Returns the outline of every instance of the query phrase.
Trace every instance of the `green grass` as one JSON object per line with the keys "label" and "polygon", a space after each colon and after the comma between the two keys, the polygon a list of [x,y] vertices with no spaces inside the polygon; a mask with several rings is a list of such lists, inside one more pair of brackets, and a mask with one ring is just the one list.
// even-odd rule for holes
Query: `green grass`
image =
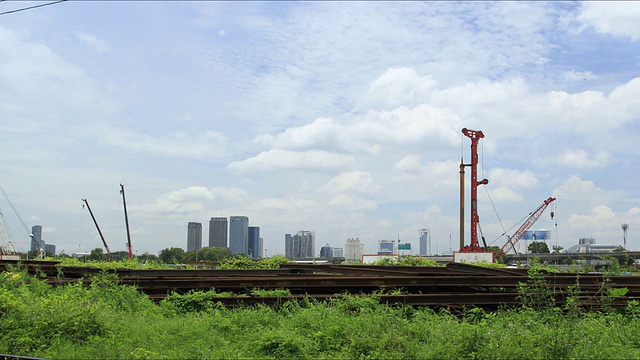
{"label": "green grass", "polygon": [[636,302],[623,309],[604,312],[576,312],[568,316],[565,311],[555,308],[540,310],[525,308],[486,313],[480,309],[470,309],[454,316],[451,312],[380,305],[375,297],[344,296],[325,303],[308,300],[287,302],[276,307],[259,306],[228,309],[215,303],[215,297],[226,295],[212,290],[181,295],[173,294],[157,305],[131,287],[118,285],[98,276],[90,286],[73,285],[53,287],[22,272],[4,272],[0,279],[0,353],[59,359],[247,359],[552,359],[623,359],[640,357],[640,305]]}

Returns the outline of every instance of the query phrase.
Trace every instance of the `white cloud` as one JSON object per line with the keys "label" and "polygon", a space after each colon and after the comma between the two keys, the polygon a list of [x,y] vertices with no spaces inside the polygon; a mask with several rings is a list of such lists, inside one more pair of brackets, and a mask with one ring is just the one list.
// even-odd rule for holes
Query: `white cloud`
{"label": "white cloud", "polygon": [[288,198],[273,198],[263,199],[259,200],[252,204],[252,209],[257,210],[263,210],[271,211],[269,210],[286,211],[308,211],[318,207],[318,205],[315,201],[308,199],[292,198],[286,197]]}
{"label": "white cloud", "polygon": [[581,3],[581,11],[576,19],[595,28],[598,32],[618,36],[628,37],[635,41],[640,39],[640,3],[633,1],[617,1],[595,2],[588,1]]}
{"label": "white cloud", "polygon": [[210,200],[239,201],[245,199],[247,195],[246,191],[240,188],[228,187],[223,187],[209,188],[202,186],[191,186],[186,188],[170,192],[162,195],[160,199],[173,202],[181,202],[195,200],[201,200],[199,201]]}
{"label": "white cloud", "polygon": [[607,166],[611,161],[611,154],[607,152],[599,152],[596,154],[591,155],[583,149],[570,149],[572,150],[567,150],[558,156],[558,163],[561,165],[576,168],[594,168]]}
{"label": "white cloud", "polygon": [[254,157],[241,161],[234,161],[227,166],[233,170],[245,171],[254,170],[264,171],[281,170],[287,169],[292,170],[296,169],[300,170],[340,168],[351,165],[355,162],[351,156],[325,151],[320,151],[314,150],[297,152],[293,151],[277,149],[274,149],[261,153]]}
{"label": "white cloud", "polygon": [[499,187],[490,189],[488,189],[492,200],[496,202],[519,202],[523,200],[522,195],[518,194],[513,190],[507,187]]}
{"label": "white cloud", "polygon": [[421,156],[413,154],[412,155],[408,155],[397,161],[394,167],[394,172],[405,173],[418,173],[421,168]]}
{"label": "white cloud", "polygon": [[611,226],[612,223],[616,223],[617,216],[609,206],[601,205],[591,208],[589,214],[571,214],[567,221],[567,225],[571,228],[584,231],[584,237],[588,237],[586,233],[589,232],[589,236],[593,235],[593,232],[604,229]]}
{"label": "white cloud", "polygon": [[282,133],[274,136],[270,135],[260,135],[256,137],[255,142],[260,145],[283,149],[305,149],[334,144],[335,138],[339,136],[342,126],[334,120],[330,118],[318,118],[312,122],[302,126],[289,128]]}
{"label": "white cloud", "polygon": [[101,53],[108,52],[109,48],[105,41],[96,37],[95,35],[90,34],[78,31],[76,31],[75,36],[80,40],[94,49],[97,53]]}
{"label": "white cloud", "polygon": [[184,157],[198,159],[214,159],[225,155],[226,149],[226,141],[224,135],[216,132],[208,131],[201,133],[188,134],[184,132],[178,132],[173,134],[161,136],[154,136],[152,135],[125,130],[123,131],[115,131],[106,135],[107,141],[111,144],[129,150],[159,155],[174,157]]}
{"label": "white cloud", "polygon": [[396,107],[404,104],[404,106],[428,102],[430,92],[436,87],[436,82],[431,75],[423,76],[419,76],[414,69],[406,67],[392,68],[373,81],[370,85],[369,90],[370,97],[369,102],[375,107],[383,106],[386,107]]}
{"label": "white cloud", "polygon": [[133,204],[129,205],[130,210],[146,217],[151,217],[170,214],[175,215],[188,215],[194,217],[206,215],[212,204],[219,208],[226,205],[231,206],[246,201],[249,196],[245,190],[237,187],[218,187],[208,188],[204,186],[189,186],[189,187],[168,192],[161,195],[154,202],[147,204]]}
{"label": "white cloud", "polygon": [[338,211],[362,211],[375,209],[377,207],[375,202],[373,201],[358,197],[345,194],[339,194],[330,199],[327,204],[331,207],[338,208]]}
{"label": "white cloud", "polygon": [[364,193],[376,192],[381,187],[376,184],[371,174],[367,172],[357,171],[343,172],[330,180],[326,186],[331,192],[341,192],[350,191]]}
{"label": "white cloud", "polygon": [[575,81],[590,80],[599,79],[599,76],[598,76],[594,74],[590,71],[581,71],[570,70],[572,71],[565,72],[563,75],[565,80],[570,81]]}
{"label": "white cloud", "polygon": [[539,182],[534,173],[530,171],[523,171],[500,168],[492,168],[489,172],[488,180],[491,185],[495,185],[499,187],[504,187],[526,189],[537,187]]}

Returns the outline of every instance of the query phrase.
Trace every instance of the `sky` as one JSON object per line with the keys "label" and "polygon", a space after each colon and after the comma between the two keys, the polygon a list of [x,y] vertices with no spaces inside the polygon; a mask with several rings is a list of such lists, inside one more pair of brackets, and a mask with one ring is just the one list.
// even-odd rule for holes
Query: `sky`
{"label": "sky", "polygon": [[[375,253],[378,240],[400,239],[417,249],[420,228],[430,229],[433,254],[455,250],[459,241],[459,163],[470,161],[470,140],[461,134],[462,127],[485,133],[479,144],[479,176],[490,182],[477,190],[481,230],[489,245],[503,246],[519,224],[549,196],[557,198],[532,228],[553,230],[550,244],[569,248],[581,238],[594,237],[599,244],[623,245],[622,223],[629,224],[627,248],[640,251],[640,159],[637,143],[640,131],[640,2],[505,2],[271,2],[70,1],[0,16],[0,183],[29,230],[25,229],[6,199],[0,198],[4,218],[19,252],[28,250],[30,226],[41,225],[45,242],[70,255],[103,246],[82,198],[88,200],[111,251],[126,250],[126,233],[120,184],[125,186],[132,245],[136,253],[157,253],[167,247],[186,247],[187,222],[203,223],[203,246],[207,243],[210,217],[248,215],[250,226],[260,226],[266,256],[284,253],[284,234],[307,230],[316,232],[316,253],[324,244],[342,248],[347,238],[360,238],[367,253]],[[0,13],[47,2],[1,1]],[[469,216],[467,212],[465,239],[469,240]]]}

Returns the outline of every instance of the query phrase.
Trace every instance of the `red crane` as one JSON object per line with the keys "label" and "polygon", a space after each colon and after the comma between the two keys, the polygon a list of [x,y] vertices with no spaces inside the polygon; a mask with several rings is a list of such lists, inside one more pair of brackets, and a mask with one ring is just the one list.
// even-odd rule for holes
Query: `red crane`
{"label": "red crane", "polygon": [[[477,174],[478,154],[477,150],[479,139],[484,138],[484,135],[482,131],[470,130],[466,128],[462,128],[462,133],[471,139],[471,164],[460,164],[461,184],[461,218],[460,251],[465,252],[478,252],[482,251],[478,243],[478,235],[477,235],[479,220],[479,216],[477,210],[477,191],[478,185],[484,185],[488,184],[488,180],[484,179],[480,181],[477,180]],[[464,166],[471,166],[471,234],[470,245],[467,247],[464,246],[463,201],[464,197]]]}
{"label": "red crane", "polygon": [[[537,221],[544,211],[549,204],[557,199],[550,197],[544,201],[537,209],[532,212],[526,220],[514,234],[510,238],[507,234],[507,242],[502,246],[501,251],[506,254],[510,249],[516,252],[515,246],[519,241],[526,231]],[[554,215],[552,211],[551,215],[552,219]]]}

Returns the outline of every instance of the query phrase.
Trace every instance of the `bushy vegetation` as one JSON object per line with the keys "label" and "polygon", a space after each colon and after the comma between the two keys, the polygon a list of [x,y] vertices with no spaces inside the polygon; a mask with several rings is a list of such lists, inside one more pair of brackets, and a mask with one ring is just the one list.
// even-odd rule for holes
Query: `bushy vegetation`
{"label": "bushy vegetation", "polygon": [[[537,273],[530,274],[532,278],[522,289],[523,293],[538,292],[541,296],[523,298],[523,307],[490,313],[474,307],[454,314],[445,309],[437,310],[381,305],[375,296],[340,296],[329,302],[317,302],[309,299],[282,303],[277,307],[258,306],[229,309],[215,302],[216,297],[231,295],[212,291],[196,291],[185,294],[172,294],[157,304],[131,287],[119,285],[105,274],[96,277],[90,286],[75,284],[55,287],[16,268],[0,275],[0,353],[59,359],[121,358],[142,359],[213,358],[226,359],[249,358],[272,359],[531,359],[545,358],[616,359],[640,357],[640,306],[636,300],[624,308],[595,312],[580,311],[569,301],[564,309],[555,307],[546,296],[547,289]],[[255,289],[254,294],[260,296],[288,295],[286,291],[265,292]]]}

